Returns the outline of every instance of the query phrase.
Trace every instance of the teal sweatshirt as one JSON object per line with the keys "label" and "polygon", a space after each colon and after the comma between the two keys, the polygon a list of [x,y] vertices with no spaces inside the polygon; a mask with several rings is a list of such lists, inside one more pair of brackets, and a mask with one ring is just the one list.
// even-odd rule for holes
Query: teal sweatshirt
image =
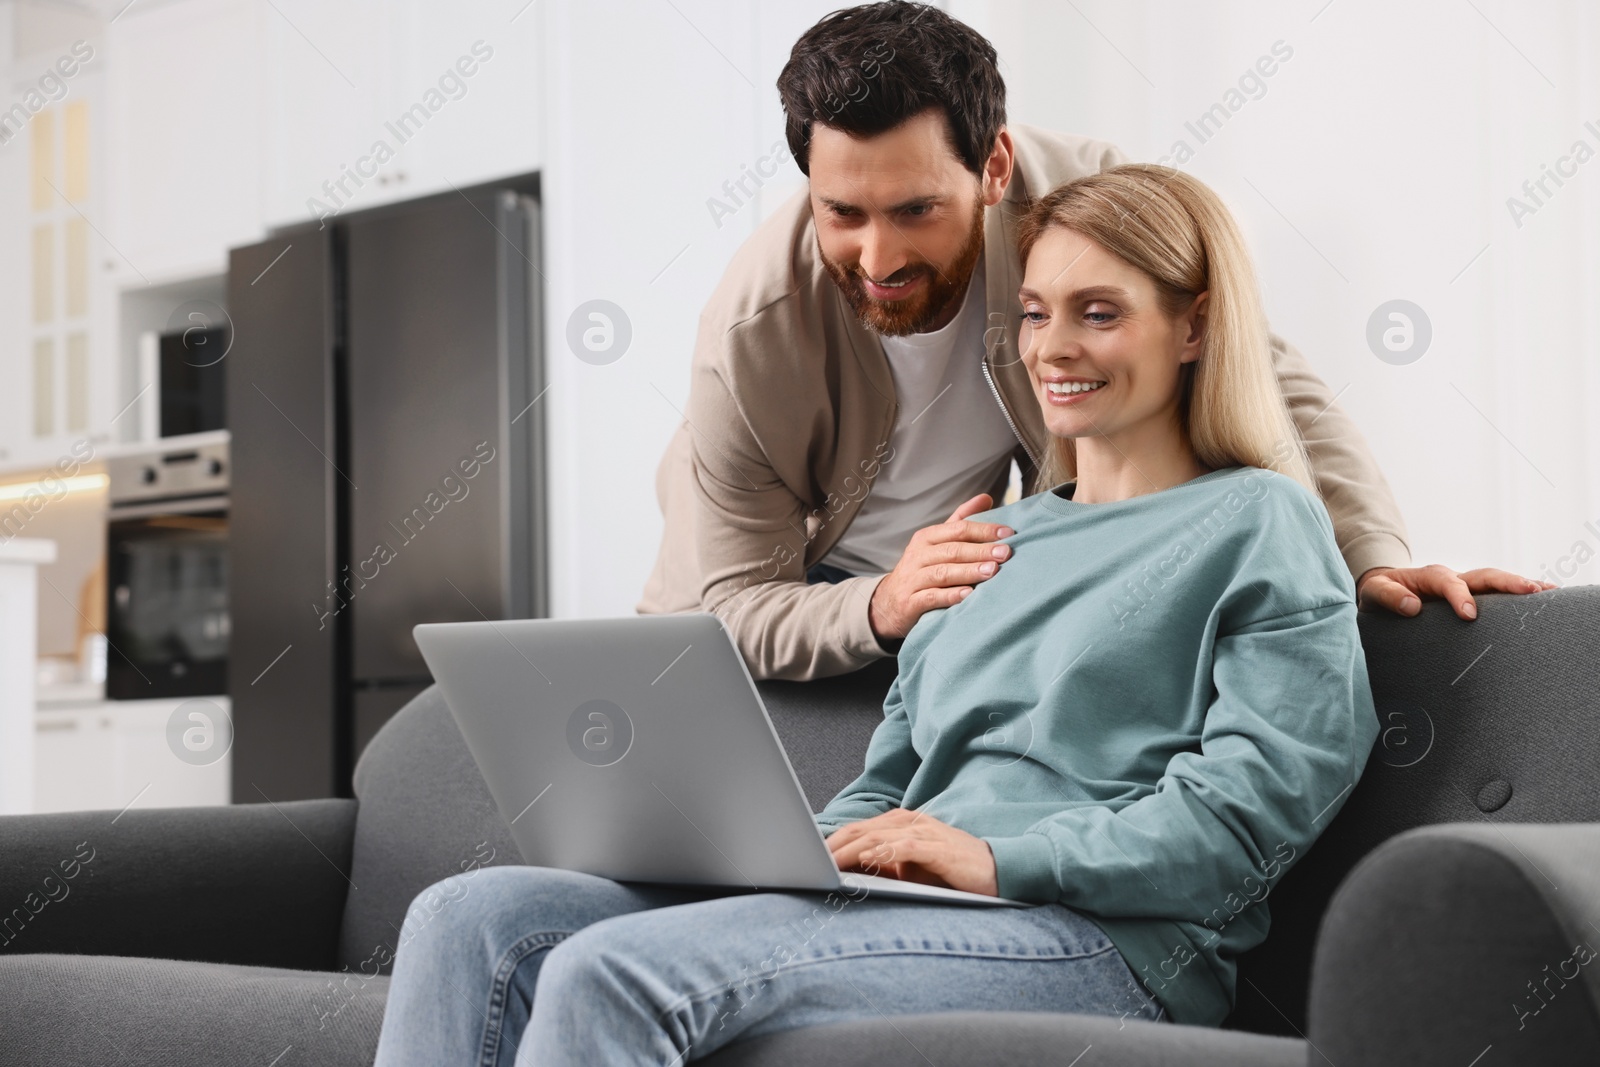
{"label": "teal sweatshirt", "polygon": [[1236,957],[1265,939],[1270,921],[1265,897],[1335,816],[1364,767],[1379,728],[1356,622],[1355,592],[1322,501],[1288,476],[1252,467],[1221,468],[1167,490],[1114,502],[1076,503],[1071,482],[971,518],[1013,527],[1012,557],[962,602],[924,614],[906,638],[863,773],[814,817],[824,833],[897,807],[922,811],[987,841],[995,859],[999,896],[1028,903],[1062,903],[1098,923],[1172,1020],[1217,1026],[1235,1003]]}

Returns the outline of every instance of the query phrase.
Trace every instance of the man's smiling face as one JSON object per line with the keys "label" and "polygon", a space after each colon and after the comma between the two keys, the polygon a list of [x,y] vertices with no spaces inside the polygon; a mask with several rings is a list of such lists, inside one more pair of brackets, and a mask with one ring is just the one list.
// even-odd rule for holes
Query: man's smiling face
{"label": "man's smiling face", "polygon": [[[947,118],[941,108],[929,108],[884,133],[862,139],[818,123],[813,125],[809,152],[810,192],[818,244],[825,267],[864,324],[882,334],[896,336],[932,331],[949,323],[958,310],[983,247],[983,208],[1004,196],[1005,179],[979,181],[950,147]],[[1010,160],[1003,159],[1007,179]]]}

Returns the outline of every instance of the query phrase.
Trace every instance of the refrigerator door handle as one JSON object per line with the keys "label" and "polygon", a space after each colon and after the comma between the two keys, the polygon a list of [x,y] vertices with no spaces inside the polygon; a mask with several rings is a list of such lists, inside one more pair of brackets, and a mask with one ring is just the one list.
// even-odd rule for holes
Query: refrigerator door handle
{"label": "refrigerator door handle", "polygon": [[499,301],[500,446],[506,461],[499,467],[502,595],[508,618],[536,618],[548,615],[544,467],[545,438],[542,315],[542,274],[538,266],[541,240],[538,200],[507,190],[496,197],[496,225],[505,240],[499,243]]}

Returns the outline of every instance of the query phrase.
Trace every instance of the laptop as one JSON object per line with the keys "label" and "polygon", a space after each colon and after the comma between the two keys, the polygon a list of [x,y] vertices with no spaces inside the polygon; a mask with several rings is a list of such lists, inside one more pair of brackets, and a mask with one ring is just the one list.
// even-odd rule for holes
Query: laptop
{"label": "laptop", "polygon": [[718,617],[701,613],[578,620],[511,620],[417,625],[414,637],[527,864],[586,872],[615,880],[782,891],[811,890],[975,906],[1027,906],[1018,901],[838,869],[737,647]]}

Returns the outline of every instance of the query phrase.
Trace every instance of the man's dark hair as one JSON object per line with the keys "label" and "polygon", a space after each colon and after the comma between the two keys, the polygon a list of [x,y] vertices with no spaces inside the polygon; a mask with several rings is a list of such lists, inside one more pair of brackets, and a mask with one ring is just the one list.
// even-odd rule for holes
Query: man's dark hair
{"label": "man's dark hair", "polygon": [[1005,118],[1005,88],[994,48],[982,35],[936,8],[903,0],[885,0],[832,12],[799,37],[776,83],[786,115],[786,140],[802,172],[809,176],[809,145],[814,122],[861,137],[882,134],[930,107],[941,107],[947,116],[952,149],[969,171],[980,176]]}

